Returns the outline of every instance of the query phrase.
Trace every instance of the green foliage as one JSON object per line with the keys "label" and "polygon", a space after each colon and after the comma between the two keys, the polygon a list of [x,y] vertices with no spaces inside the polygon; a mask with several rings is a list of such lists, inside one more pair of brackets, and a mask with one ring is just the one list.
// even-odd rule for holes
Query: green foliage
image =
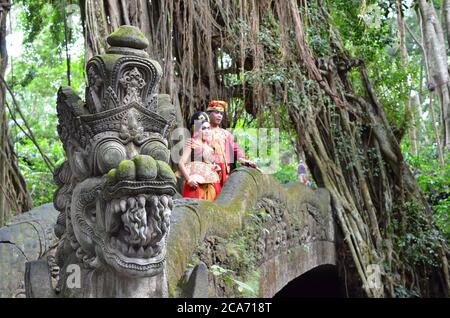
{"label": "green foliage", "polygon": [[426,147],[421,148],[419,156],[414,156],[408,153],[406,155],[406,160],[413,170],[416,176],[417,181],[427,200],[432,207],[434,220],[436,225],[443,234],[448,243],[450,240],[450,163],[450,154],[447,153],[445,160],[446,164],[443,168],[439,163],[435,146],[431,145]]}
{"label": "green foliage", "polygon": [[[30,44],[34,42],[38,38],[41,33],[43,26],[48,26],[51,35],[50,39],[53,46],[61,47],[65,37],[64,34],[64,28],[62,28],[64,12],[63,1],[31,0],[19,0],[14,2],[14,5],[22,5],[21,15],[20,19],[21,19],[22,28],[26,31],[26,36],[25,43]],[[66,7],[70,2],[71,1],[66,1]]]}
{"label": "green foliage", "polygon": [[392,15],[390,15],[395,9],[395,3],[390,1],[376,0],[361,1],[357,0],[339,0],[335,1],[328,1],[328,7],[334,24],[338,29],[342,39],[345,48],[351,52],[353,56],[363,58],[366,63],[378,62],[380,51],[384,51],[386,47],[396,42],[395,30],[392,24]]}
{"label": "green foliage", "polygon": [[[400,129],[405,123],[405,106],[409,96],[410,88],[417,89],[414,85],[408,83],[408,78],[415,80],[411,83],[419,83],[418,76],[420,69],[420,65],[412,56],[409,62],[403,65],[398,47],[395,9],[395,2],[382,0],[359,1],[355,0],[340,0],[338,1],[329,1],[329,9],[331,13],[333,23],[339,32],[344,46],[352,56],[362,60],[367,67],[368,73],[376,93],[385,110],[389,122],[394,128]],[[357,70],[352,70],[350,76],[353,86],[358,94],[364,95]]]}
{"label": "green foliage", "polygon": [[251,286],[251,284],[255,285],[255,278],[256,280],[256,285],[258,284],[259,274],[255,271],[251,276],[251,281],[249,284],[241,281],[233,277],[233,271],[224,268],[218,265],[212,265],[210,269],[211,273],[218,278],[222,279],[223,282],[228,286],[232,288],[236,288],[241,295],[241,296],[246,298],[251,297],[258,297],[258,291],[255,286]]}
{"label": "green foliage", "polygon": [[282,165],[278,171],[274,174],[274,177],[281,183],[288,183],[297,181],[297,170],[294,164],[291,164],[287,165]]}
{"label": "green foliage", "polygon": [[415,298],[420,297],[420,294],[415,290],[411,290],[406,288],[402,285],[399,284],[395,286],[395,293],[396,297],[401,298]]}
{"label": "green foliage", "polygon": [[[272,174],[282,183],[297,181],[297,173],[298,155],[296,151],[296,135],[292,120],[286,112],[286,102],[296,108],[302,108],[313,102],[307,96],[306,91],[316,88],[317,83],[304,76],[304,69],[298,63],[288,62],[283,55],[280,39],[281,33],[278,23],[270,11],[262,19],[258,35],[259,44],[264,52],[264,67],[256,67],[243,73],[243,77],[229,76],[228,82],[236,85],[244,81],[246,86],[251,88],[257,87],[262,91],[253,102],[257,108],[258,116],[249,120],[247,116],[236,122],[234,133],[238,144],[252,160],[256,162],[263,172]],[[261,147],[261,140],[259,133],[247,128],[259,128],[278,129],[279,137],[275,144],[269,142],[267,153]],[[321,29],[316,38],[314,47],[324,55],[330,52],[325,35],[326,31]],[[243,103],[234,101],[231,105],[231,115],[244,113]],[[290,49],[296,51],[295,36],[292,29],[286,30]],[[311,28],[306,28],[311,36],[316,30],[308,31],[320,24],[317,18],[311,17],[312,21]],[[302,89],[297,88],[301,82]],[[238,26],[242,27],[241,21]]]}
{"label": "green foliage", "polygon": [[258,167],[265,173],[273,174],[276,179],[281,183],[293,182],[297,180],[297,166],[298,162],[291,137],[285,132],[277,130],[266,129],[246,128],[242,127],[239,121],[233,133],[236,141],[239,146],[246,154],[250,159],[257,163]]}
{"label": "green foliage", "polygon": [[306,17],[305,26],[306,35],[309,48],[313,51],[314,55],[319,58],[322,57],[328,57],[332,56],[335,52],[333,48],[330,45],[329,39],[330,35],[330,31],[328,28],[328,24],[323,20],[322,16],[315,13],[319,12],[319,1],[311,1],[307,7],[300,7],[300,13]]}
{"label": "green foliage", "polygon": [[[56,186],[53,181],[53,174],[48,169],[44,162],[37,151],[35,146],[29,139],[23,138],[15,143],[17,153],[19,154],[19,167],[27,183],[28,188],[31,194],[35,206],[36,206],[53,201],[53,193],[56,189]],[[38,138],[37,140],[44,153],[46,153],[50,160],[58,165],[61,164],[64,159],[64,154],[60,140],[56,141],[49,138]]]}
{"label": "green foliage", "polygon": [[[67,68],[64,47],[64,28],[60,3],[49,3],[45,1],[18,1],[21,5],[18,10],[17,22],[12,32],[24,32],[23,51],[19,57],[13,59],[10,63],[10,70],[7,76],[7,80],[14,93],[19,106],[28,124],[36,137],[36,141],[50,160],[56,167],[64,161],[64,153],[57,133],[56,96],[58,88],[63,85],[67,85],[66,72]],[[10,133],[19,162],[19,167],[26,181],[35,206],[52,201],[55,186],[52,173],[47,166],[33,143],[19,128],[16,123],[10,120]],[[71,62],[71,76],[72,88],[82,96],[84,92],[83,57],[85,51],[78,49],[83,46],[81,26],[77,25],[72,31]],[[24,127],[24,122],[16,112],[14,115],[19,125]],[[13,105],[12,98],[8,96],[8,105]]]}
{"label": "green foliage", "polygon": [[[422,93],[424,85],[421,78],[425,75],[421,66],[423,62],[420,49],[408,33],[406,40],[409,58],[406,64],[401,60],[398,40],[395,1],[371,0],[361,2],[356,0],[327,1],[334,27],[339,31],[343,45],[352,56],[362,59],[367,68],[370,79],[394,132],[410,125],[406,107],[411,90]],[[448,164],[443,168],[439,164],[435,145],[421,146],[418,156],[412,156],[408,151],[408,139],[402,143],[402,151],[408,164],[412,167],[420,187],[433,210],[433,218],[438,228],[449,242],[450,237],[450,226],[449,219],[450,201],[449,197],[450,169]],[[407,215],[409,227],[403,237],[398,237],[397,245],[413,263],[426,262],[433,263],[436,256],[436,248],[440,238],[439,234],[426,229],[425,211],[420,210],[414,203],[409,203],[397,207],[397,211],[403,210]],[[419,140],[419,146],[434,138],[429,119],[425,129],[417,123],[427,118],[418,116],[417,111],[415,114]],[[413,10],[403,2],[404,19],[416,35],[421,33]],[[346,150],[350,142],[342,138],[339,131],[334,131],[338,159]],[[364,95],[358,70],[354,69],[350,73],[351,84],[358,94]],[[394,221],[395,233],[401,226]],[[437,107],[435,113],[440,114]],[[377,174],[376,169],[372,173]]]}
{"label": "green foliage", "polygon": [[[235,131],[236,140],[243,150],[262,167],[271,165],[266,155],[279,155],[279,163],[273,174],[282,183],[296,181],[298,157],[295,150],[297,143],[293,120],[286,111],[286,104],[300,111],[307,106],[314,107],[317,102],[327,103],[326,99],[316,95],[318,82],[309,79],[301,65],[291,61],[286,57],[280,44],[281,31],[273,12],[269,11],[263,16],[257,37],[263,57],[263,67],[247,67],[243,73],[224,74],[225,87],[232,89],[245,82],[247,91],[258,86],[260,94],[254,97],[255,117],[245,112],[245,106],[243,98],[233,98],[227,111]],[[375,91],[385,109],[390,124],[397,130],[408,124],[404,109],[411,89],[422,93],[421,81],[424,75],[421,69],[421,53],[408,34],[407,41],[409,60],[404,66],[398,48],[395,15],[395,2],[386,0],[327,0],[326,4],[335,30],[330,30],[318,13],[320,9],[317,1],[305,1],[309,5],[300,7],[307,43],[316,58],[333,58],[337,51],[330,42],[341,42],[350,55],[364,61]],[[28,123],[32,128],[42,149],[56,166],[64,160],[64,153],[56,131],[56,92],[59,86],[66,84],[66,64],[64,48],[64,26],[61,2],[34,0],[17,0],[14,5],[21,5],[15,30],[25,33],[24,51],[21,56],[13,61],[8,81],[14,92]],[[440,167],[434,145],[419,148],[419,156],[411,156],[403,142],[403,152],[408,163],[412,168],[421,188],[432,208],[435,224],[450,243],[449,207],[450,166]],[[396,212],[408,215],[406,231],[401,230],[402,224],[392,221],[392,233],[403,233],[395,238],[395,247],[413,264],[425,263],[435,266],[437,244],[440,240],[440,234],[426,229],[425,214],[414,201],[396,207]],[[15,123],[10,122],[11,133],[22,173],[32,194],[35,205],[51,201],[54,189],[52,176],[30,140],[18,129]],[[243,295],[254,293],[254,255],[250,253],[254,228],[246,226],[247,235],[232,237],[227,246],[231,264],[219,264],[210,270]],[[84,92],[83,61],[83,45],[80,24],[75,24],[76,28],[68,33],[71,53],[72,86],[81,96]],[[251,149],[258,145],[258,131],[244,128],[273,127],[279,129],[280,135],[276,145],[270,144],[265,154]],[[334,138],[336,159],[348,158],[350,142],[339,130],[339,123],[331,122],[330,130]],[[239,57],[221,51],[217,59],[221,69],[236,67]],[[357,68],[349,70],[350,83],[356,94],[363,96],[364,92]],[[288,46],[294,56],[298,55],[294,32],[287,29]],[[413,13],[410,9],[404,17],[414,33],[418,34],[418,26]],[[364,158],[361,144],[361,152],[352,157],[354,162],[343,162],[343,168],[352,169],[355,163]],[[414,296],[414,292],[397,287],[398,296]],[[231,27],[238,34],[243,22],[237,21]],[[419,139],[433,134],[429,124]],[[252,36],[250,26],[246,25],[244,29],[246,35]],[[368,158],[377,157],[373,149],[369,149]],[[372,170],[373,176],[377,176],[377,170]],[[446,163],[450,162],[448,153]],[[246,46],[247,51],[254,49]],[[19,119],[19,125],[25,124]]]}
{"label": "green foliage", "polygon": [[[263,226],[264,222],[271,217],[263,208],[247,215],[242,229],[225,238],[215,237],[214,257],[208,265],[210,271],[216,279],[218,283],[226,288],[227,295],[234,295],[237,297],[258,297],[259,289],[259,273],[257,267],[258,257],[257,240],[261,231],[268,231]],[[210,248],[203,245],[198,249],[198,255],[194,255],[193,260],[194,263],[209,258]]]}
{"label": "green foliage", "polygon": [[[432,266],[438,266],[439,262],[438,257],[438,251],[442,238],[439,232],[428,227],[428,222],[425,212],[419,203],[415,202],[407,202],[397,209],[403,210],[407,218],[407,223],[406,233],[401,236],[394,236],[398,253],[403,253],[410,264],[416,266],[425,263]],[[394,221],[395,233],[402,233],[400,229],[401,225]]]}

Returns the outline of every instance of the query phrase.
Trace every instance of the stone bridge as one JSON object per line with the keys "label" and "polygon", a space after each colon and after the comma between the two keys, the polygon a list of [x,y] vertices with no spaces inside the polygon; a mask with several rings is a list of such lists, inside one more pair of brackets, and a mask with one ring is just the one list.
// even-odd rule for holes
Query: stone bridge
{"label": "stone bridge", "polygon": [[[321,189],[312,190],[299,183],[280,185],[272,176],[262,174],[255,169],[239,168],[232,174],[214,203],[192,199],[175,199],[171,220],[171,230],[167,244],[168,250],[166,271],[168,279],[170,297],[266,297],[283,296],[283,291],[299,278],[321,269],[332,270],[336,264],[335,230],[328,191]],[[25,262],[38,259],[45,259],[52,255],[56,242],[53,228],[58,212],[49,204],[17,217],[0,230],[0,297],[20,297],[25,295],[24,286]],[[36,291],[33,296],[47,296]]]}

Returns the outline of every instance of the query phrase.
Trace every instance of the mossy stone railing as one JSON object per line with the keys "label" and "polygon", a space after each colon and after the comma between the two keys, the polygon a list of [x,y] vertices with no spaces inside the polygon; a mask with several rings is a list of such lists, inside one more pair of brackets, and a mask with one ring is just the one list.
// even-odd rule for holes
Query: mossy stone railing
{"label": "mossy stone railing", "polygon": [[[331,224],[331,215],[329,193],[324,189],[311,190],[299,182],[286,185],[280,184],[273,176],[260,173],[258,170],[249,168],[239,168],[233,172],[215,202],[191,199],[176,199],[171,219],[171,230],[168,241],[167,270],[170,297],[176,297],[178,284],[188,266],[189,260],[206,236],[211,235],[222,237],[227,237],[240,230],[246,216],[262,198],[271,198],[283,203],[287,211],[294,211],[294,214],[301,210],[306,201],[314,201],[314,205],[323,213],[328,214],[323,216]],[[289,215],[290,218],[296,218],[298,215]],[[333,226],[327,224],[328,228]]]}

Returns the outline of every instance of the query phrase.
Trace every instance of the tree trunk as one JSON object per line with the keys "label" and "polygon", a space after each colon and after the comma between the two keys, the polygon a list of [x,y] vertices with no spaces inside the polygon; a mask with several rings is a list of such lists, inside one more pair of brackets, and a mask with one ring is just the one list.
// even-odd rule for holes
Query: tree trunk
{"label": "tree trunk", "polygon": [[399,39],[399,45],[402,62],[407,65],[408,59],[408,54],[406,46],[405,35],[405,25],[403,17],[402,2],[401,0],[396,0],[397,16],[398,35]]}
{"label": "tree trunk", "polygon": [[[399,43],[400,53],[401,57],[402,65],[405,70],[408,64],[408,52],[406,47],[405,34],[406,32],[404,18],[403,19],[402,0],[396,0],[397,14],[397,24]],[[415,156],[417,156],[417,137],[415,115],[415,108],[416,104],[412,102],[413,96],[409,96],[411,97],[405,102],[405,108],[407,116],[409,120],[409,125],[408,134],[409,136],[411,153]],[[408,80],[410,76],[408,74],[405,82],[409,82]],[[409,88],[409,95],[411,95],[411,91]]]}
{"label": "tree trunk", "polygon": [[[404,208],[411,205],[418,206],[425,217],[427,231],[432,231],[433,227],[430,208],[422,196],[415,180],[403,159],[398,141],[394,135],[367,75],[364,66],[359,63],[361,79],[366,92],[366,98],[354,96],[345,79],[347,75],[342,72],[338,78],[334,77],[331,84],[330,77],[340,72],[332,67],[328,69],[329,76],[324,76],[328,83],[323,83],[323,78],[316,77],[314,69],[316,64],[307,62],[313,59],[303,38],[303,25],[296,1],[290,0],[290,7],[294,22],[298,48],[310,77],[315,80],[320,88],[313,95],[328,95],[334,100],[336,108],[330,110],[327,102],[314,98],[314,104],[300,111],[295,107],[289,107],[288,111],[293,121],[298,123],[297,133],[305,140],[303,147],[308,158],[308,163],[316,167],[315,179],[319,184],[330,190],[337,216],[346,241],[367,295],[377,297],[386,295],[395,296],[394,284],[406,286],[408,279],[405,275],[405,271],[417,272],[418,269],[407,269],[408,257],[399,250],[394,254],[392,248],[392,237],[389,233],[394,217],[400,226],[394,231],[398,237],[415,230],[408,215],[415,212]],[[386,264],[383,279],[385,288],[371,288],[369,282],[371,274],[369,269],[382,263]],[[328,65],[348,65],[343,69],[350,69],[355,63],[342,51],[339,58]],[[441,264],[445,295],[450,291],[447,263],[444,259]],[[343,47],[338,36],[332,38],[334,48]],[[338,137],[344,140],[347,146],[343,147],[335,142]],[[340,94],[328,91],[331,86],[337,87]],[[365,149],[360,160],[356,157],[361,148]],[[368,153],[371,148],[377,154],[373,159]],[[337,96],[343,96],[340,101],[336,102]],[[323,17],[328,17],[323,8]],[[329,112],[335,113],[334,118],[330,116]],[[378,172],[372,169],[376,165]],[[364,133],[357,133],[360,128]],[[439,250],[447,249],[444,245]]]}
{"label": "tree trunk", "polygon": [[[86,61],[94,55],[103,53],[107,47],[106,36],[119,26],[124,24],[136,26],[145,34],[150,44],[147,50],[151,57],[159,62],[163,68],[163,76],[160,85],[161,93],[169,94],[175,106],[179,106],[187,123],[195,108],[206,108],[207,102],[211,99],[224,98],[224,92],[217,90],[219,86],[216,75],[216,61],[214,55],[214,50],[217,45],[217,35],[214,30],[215,26],[211,24],[214,18],[208,1],[157,1],[135,0],[130,1],[118,0],[80,0],[81,15],[84,22],[86,43]],[[195,18],[194,13],[201,15],[203,22]]]}
{"label": "tree trunk", "polygon": [[442,137],[443,143],[446,149],[450,151],[450,87],[448,69],[447,57],[443,30],[436,13],[433,3],[425,0],[418,0],[421,17],[421,25],[423,36],[424,47],[427,56],[430,75],[429,77],[430,81],[428,84],[430,91],[437,91],[439,98],[441,107]]}
{"label": "tree trunk", "polygon": [[444,27],[447,34],[447,43],[450,48],[450,0],[443,0],[442,7],[442,15]]}
{"label": "tree trunk", "polygon": [[[17,159],[15,155],[10,141],[8,135],[8,129],[6,111],[5,107],[6,103],[6,88],[2,81],[0,81],[0,227],[11,217],[11,212],[19,213],[30,210],[33,206],[29,192],[27,191],[26,184],[21,174],[17,165]],[[8,58],[6,46],[6,28],[7,18],[11,5],[10,0],[0,0],[0,77],[4,79]]]}
{"label": "tree trunk", "polygon": [[[7,14],[10,8],[10,2],[2,0],[0,3],[0,75],[4,76],[7,64],[8,57],[6,47],[6,30]],[[2,84],[0,87],[1,92],[0,97],[0,149],[5,149],[5,145],[4,132],[6,124],[5,111],[5,105],[6,89]],[[2,226],[4,222],[8,208],[5,196],[2,190],[0,193],[0,226]],[[0,154],[1,158],[0,163],[0,185],[3,191],[5,184],[5,166],[3,163],[6,159],[2,152]]]}
{"label": "tree trunk", "polygon": [[414,156],[418,156],[417,132],[416,123],[416,113],[419,106],[420,108],[420,104],[418,99],[418,95],[411,92],[410,91],[410,96],[407,102],[407,111],[410,115],[410,120],[408,132],[410,142],[410,146],[411,152]]}
{"label": "tree trunk", "polygon": [[420,122],[421,118],[418,110],[420,109],[420,104],[419,93],[412,91],[409,98],[408,103],[408,108],[411,115],[411,118],[409,132],[409,137],[411,144],[411,151],[413,155],[417,156],[418,154],[417,128],[421,126]]}
{"label": "tree trunk", "polygon": [[424,16],[421,9],[418,13],[419,22],[421,27],[422,47],[423,58],[425,63],[425,69],[427,80],[430,100],[429,107],[436,146],[440,163],[443,168],[445,164],[443,152],[443,148],[441,145],[441,140],[436,127],[437,123],[434,112],[433,103],[433,99],[432,94],[434,91],[436,86],[435,83],[435,79],[432,74],[432,63],[430,63],[431,46],[429,40],[427,33],[429,28],[427,24],[424,20]]}

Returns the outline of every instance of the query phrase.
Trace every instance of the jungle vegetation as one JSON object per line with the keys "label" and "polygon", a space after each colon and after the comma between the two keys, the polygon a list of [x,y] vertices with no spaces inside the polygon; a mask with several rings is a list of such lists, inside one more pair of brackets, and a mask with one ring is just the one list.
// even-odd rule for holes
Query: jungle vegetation
{"label": "jungle vegetation", "polygon": [[[225,124],[229,129],[270,127],[279,128],[281,139],[279,149],[283,162],[275,176],[283,183],[296,181],[296,164],[301,159],[307,163],[316,186],[328,188],[342,239],[339,254],[344,261],[339,270],[348,280],[349,296],[390,297],[449,296],[450,284],[448,266],[450,231],[449,215],[450,207],[450,90],[448,61],[450,38],[450,0],[436,0],[162,0],[66,0],[0,0],[0,115],[1,122],[0,221],[3,225],[14,215],[51,201],[54,192],[53,171],[65,158],[56,130],[56,91],[62,85],[69,85],[83,97],[85,86],[84,65],[91,56],[105,52],[107,35],[122,24],[136,25],[150,40],[149,54],[163,65],[164,74],[159,90],[170,95],[174,104],[180,107],[185,123],[196,110],[205,110],[208,100],[218,98],[229,101]],[[369,264],[382,265],[383,289],[368,288]],[[238,141],[244,147],[256,137],[253,133],[240,130]]]}

